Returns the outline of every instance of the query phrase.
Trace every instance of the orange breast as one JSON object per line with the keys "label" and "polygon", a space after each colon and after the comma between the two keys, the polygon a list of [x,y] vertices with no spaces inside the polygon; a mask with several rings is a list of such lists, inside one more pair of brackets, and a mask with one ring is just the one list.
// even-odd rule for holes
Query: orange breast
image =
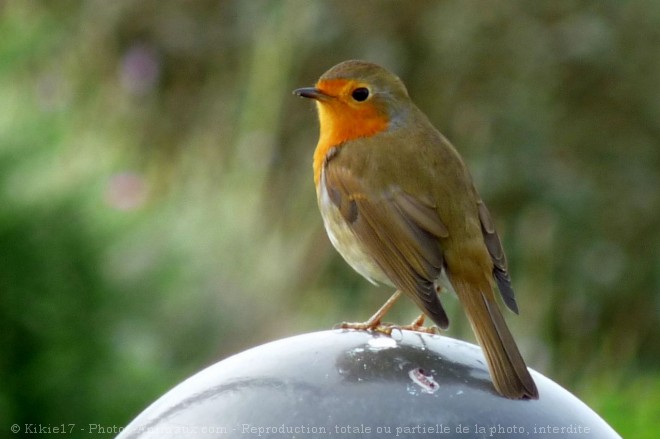
{"label": "orange breast", "polygon": [[360,137],[369,137],[388,128],[388,118],[386,112],[369,101],[365,102],[354,102],[350,96],[351,91],[360,85],[353,81],[340,79],[320,81],[316,87],[332,98],[327,100],[317,101],[317,106],[320,124],[320,137],[314,155],[313,163],[315,183],[318,187],[321,169],[326,156],[330,149]]}

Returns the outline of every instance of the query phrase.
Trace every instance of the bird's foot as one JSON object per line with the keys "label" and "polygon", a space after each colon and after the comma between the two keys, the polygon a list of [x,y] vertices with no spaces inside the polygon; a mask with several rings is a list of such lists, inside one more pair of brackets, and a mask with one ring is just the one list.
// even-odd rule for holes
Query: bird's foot
{"label": "bird's foot", "polygon": [[389,310],[402,294],[398,289],[385,303],[380,309],[366,321],[361,323],[355,323],[343,322],[337,326],[341,329],[345,329],[364,330],[378,332],[390,336],[393,329],[398,327],[394,325],[385,323],[380,323],[382,319]]}
{"label": "bird's foot", "polygon": [[371,319],[364,322],[343,322],[338,325],[338,329],[349,329],[356,330],[369,331],[381,333],[390,336],[394,328],[398,328],[394,324],[382,323],[379,321],[372,321]]}
{"label": "bird's foot", "polygon": [[424,326],[425,316],[426,315],[422,314],[408,325],[398,325],[391,323],[383,323],[379,320],[373,318],[361,323],[353,322],[342,322],[337,328],[344,329],[363,330],[376,332],[391,336],[391,334],[394,329],[401,330],[406,330],[431,334],[433,335],[438,334],[438,328],[435,326]]}
{"label": "bird's foot", "polygon": [[438,333],[438,328],[435,326],[424,326],[425,316],[426,315],[422,314],[408,325],[397,326],[398,329],[426,333],[434,335]]}

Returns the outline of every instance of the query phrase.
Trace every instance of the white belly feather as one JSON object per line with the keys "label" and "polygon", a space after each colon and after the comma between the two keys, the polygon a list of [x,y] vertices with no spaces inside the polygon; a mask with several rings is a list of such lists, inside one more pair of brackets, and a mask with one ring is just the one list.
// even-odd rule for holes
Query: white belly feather
{"label": "white belly feather", "polygon": [[364,277],[374,284],[383,283],[383,284],[392,285],[388,278],[371,256],[364,251],[362,245],[349,226],[339,210],[330,198],[326,189],[324,172],[322,170],[318,192],[318,203],[326,231],[333,245],[351,267]]}

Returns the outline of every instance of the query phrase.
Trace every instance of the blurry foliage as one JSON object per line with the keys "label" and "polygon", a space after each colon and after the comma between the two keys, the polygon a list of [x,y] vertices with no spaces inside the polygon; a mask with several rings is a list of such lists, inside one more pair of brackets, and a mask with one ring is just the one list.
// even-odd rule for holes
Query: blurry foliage
{"label": "blurry foliage", "polygon": [[[414,100],[463,153],[504,237],[522,314],[509,319],[530,364],[570,388],[593,406],[625,437],[657,437],[658,429],[660,290],[660,56],[660,3],[641,0],[588,2],[566,1],[444,1],[389,2],[385,1],[51,1],[9,1],[0,5],[0,386],[0,426],[36,422],[122,425],[165,390],[203,366],[255,344],[304,331],[330,328],[336,321],[365,319],[389,295],[351,272],[329,245],[316,210],[310,163],[318,129],[312,106],[291,96],[292,88],[312,84],[323,71],[343,59],[362,58],[386,65],[404,79]],[[453,318],[450,335],[472,338],[454,298],[445,297]],[[404,322],[416,314],[411,305],[399,305],[390,319]]]}

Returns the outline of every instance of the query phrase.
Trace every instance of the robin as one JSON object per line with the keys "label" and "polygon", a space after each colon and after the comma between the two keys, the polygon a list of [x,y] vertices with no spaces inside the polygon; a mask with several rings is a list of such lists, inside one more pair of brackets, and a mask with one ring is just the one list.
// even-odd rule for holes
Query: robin
{"label": "robin", "polygon": [[466,165],[456,150],[410,99],[406,87],[397,76],[380,66],[362,61],[352,60],[340,63],[323,74],[314,87],[296,89],[294,94],[315,100],[320,123],[320,136],[313,158],[313,167],[318,203],[327,233],[333,245],[351,267],[374,284],[382,283],[396,288],[394,295],[365,323],[343,324],[343,328],[378,329],[385,314],[403,293],[415,302],[425,313],[413,323],[413,328],[423,326],[424,314],[444,330],[450,323],[437,294],[444,287],[455,292],[484,351],[495,388],[503,396],[513,399],[538,399],[538,391],[496,302],[494,287],[496,283],[506,307],[518,313],[504,252],[489,211],[476,190]]}

